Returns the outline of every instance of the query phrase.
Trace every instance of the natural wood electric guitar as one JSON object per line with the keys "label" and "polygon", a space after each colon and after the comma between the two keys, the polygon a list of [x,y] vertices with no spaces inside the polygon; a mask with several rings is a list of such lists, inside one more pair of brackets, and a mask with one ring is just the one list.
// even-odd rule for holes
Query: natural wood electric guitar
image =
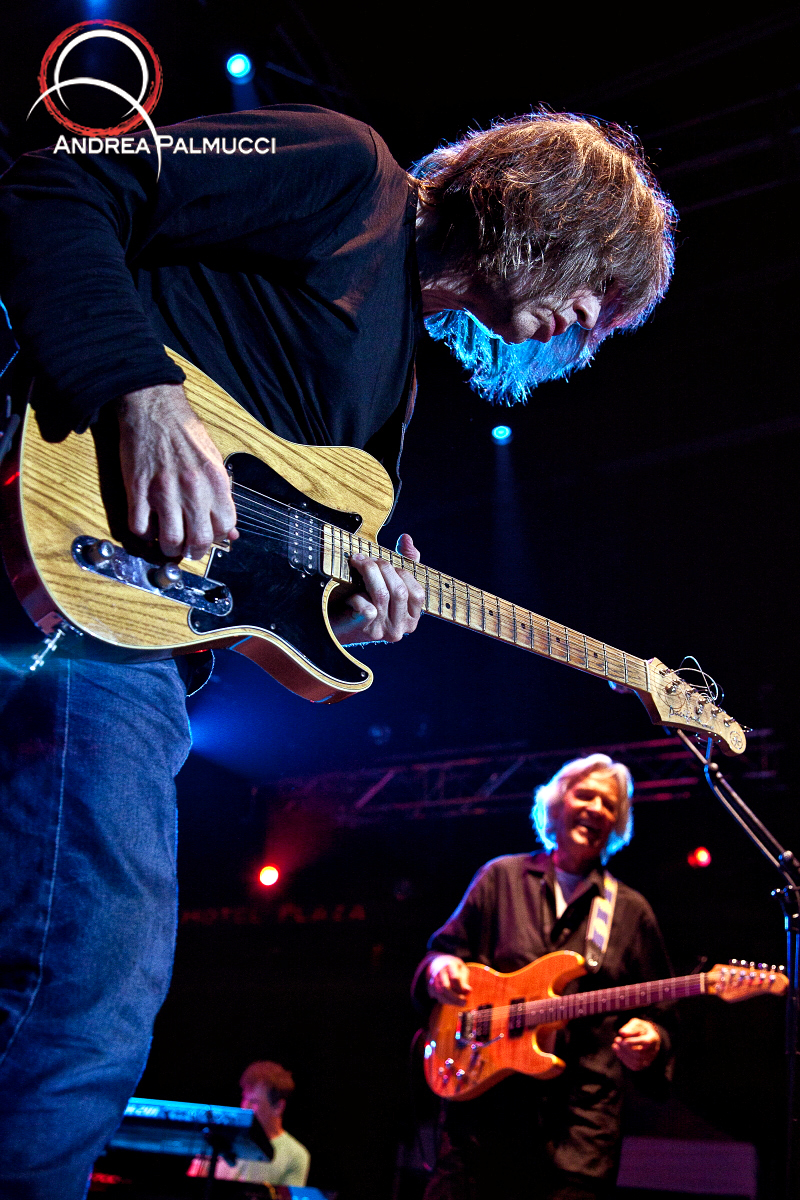
{"label": "natural wood electric guitar", "polygon": [[471,1100],[515,1071],[546,1081],[563,1072],[566,1063],[551,1052],[556,1032],[574,1018],[609,1014],[696,995],[711,994],[730,1002],[762,994],[784,994],[788,987],[787,975],[761,964],[715,965],[710,972],[561,996],[560,991],[572,980],[586,973],[582,955],[571,951],[555,951],[514,972],[503,974],[481,964],[468,963],[471,989],[467,1008],[438,1004],[432,1013],[424,1049],[424,1069],[427,1082],[436,1095],[451,1100]]}
{"label": "natural wood electric guitar", "polygon": [[409,570],[423,586],[427,613],[598,677],[639,695],[654,722],[711,738],[727,753],[740,754],[745,748],[744,730],[720,707],[656,659],[642,660],[382,547],[375,540],[394,503],[392,482],[382,466],[363,450],[345,447],[295,445],[267,430],[194,365],[169,351],[186,373],[185,390],[190,403],[221,452],[230,471],[240,537],[235,543],[213,547],[204,560],[166,563],[153,546],[132,537],[127,530],[125,498],[115,448],[107,466],[91,434],[71,435],[59,444],[44,442],[30,408],[24,422],[17,457],[6,458],[0,491],[9,513],[3,554],[16,592],[32,619],[48,634],[64,619],[76,629],[126,650],[188,652],[207,647],[228,646],[252,659],[290,690],[311,700],[331,702],[370,687],[373,673],[335,640],[328,619],[328,600],[335,587],[352,582],[347,558],[356,551]]}

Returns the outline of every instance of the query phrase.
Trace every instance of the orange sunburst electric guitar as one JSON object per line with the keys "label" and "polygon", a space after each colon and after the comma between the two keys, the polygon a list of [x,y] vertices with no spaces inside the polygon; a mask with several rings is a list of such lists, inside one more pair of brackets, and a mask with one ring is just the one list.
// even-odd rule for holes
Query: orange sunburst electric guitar
{"label": "orange sunburst electric guitar", "polygon": [[696,995],[716,995],[730,1003],[764,993],[782,995],[788,988],[788,978],[771,966],[738,963],[714,966],[710,972],[561,996],[560,991],[572,980],[586,973],[582,955],[572,951],[555,951],[514,972],[503,974],[481,964],[469,963],[471,988],[467,1008],[437,1004],[432,1014],[425,1043],[424,1058],[425,1077],[432,1090],[441,1097],[455,1101],[472,1099],[516,1071],[545,1081],[561,1073],[566,1064],[551,1051],[555,1033],[571,1019],[612,1013]]}

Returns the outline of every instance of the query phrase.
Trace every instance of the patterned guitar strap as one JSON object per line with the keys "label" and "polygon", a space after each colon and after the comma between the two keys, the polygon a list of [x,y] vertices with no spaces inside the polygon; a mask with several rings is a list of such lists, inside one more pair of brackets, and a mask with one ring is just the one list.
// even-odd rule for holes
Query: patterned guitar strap
{"label": "patterned guitar strap", "polygon": [[617,895],[617,880],[606,870],[603,879],[603,891],[595,897],[590,910],[585,949],[585,966],[590,973],[596,973],[602,964],[608,945],[613,919]]}

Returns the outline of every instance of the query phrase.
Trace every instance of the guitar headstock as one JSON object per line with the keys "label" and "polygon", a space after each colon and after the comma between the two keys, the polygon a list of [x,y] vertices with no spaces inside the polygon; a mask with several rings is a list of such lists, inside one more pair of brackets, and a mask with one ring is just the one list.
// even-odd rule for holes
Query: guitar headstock
{"label": "guitar headstock", "polygon": [[744,752],[746,745],[745,733],[741,725],[732,718],[703,692],[695,688],[678,674],[668,668],[656,658],[647,660],[651,687],[649,692],[635,689],[647,709],[654,723],[711,739],[727,755],[738,755]]}
{"label": "guitar headstock", "polygon": [[768,994],[783,995],[789,987],[789,980],[780,968],[760,963],[732,960],[728,965],[716,964],[707,974],[708,993],[716,995],[725,1001],[732,1002],[747,999],[760,994]]}

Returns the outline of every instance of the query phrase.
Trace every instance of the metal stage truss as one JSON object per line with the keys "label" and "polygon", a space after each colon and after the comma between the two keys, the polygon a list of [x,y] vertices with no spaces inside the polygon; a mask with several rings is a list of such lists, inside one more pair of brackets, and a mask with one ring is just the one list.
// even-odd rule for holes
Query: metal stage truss
{"label": "metal stage truss", "polygon": [[[481,747],[472,752],[447,753],[421,758],[397,759],[368,767],[287,778],[258,792],[269,791],[279,808],[322,808],[335,811],[340,824],[354,826],[401,818],[413,820],[523,811],[530,807],[532,790],[551,776],[566,760],[600,752],[627,763],[635,780],[635,803],[686,800],[706,786],[697,760],[675,737],[660,737],[652,740],[546,751],[530,751],[522,744]],[[736,778],[747,782],[751,793],[766,794],[781,791],[777,765],[781,745],[770,728],[749,732],[747,753],[737,763]]]}

